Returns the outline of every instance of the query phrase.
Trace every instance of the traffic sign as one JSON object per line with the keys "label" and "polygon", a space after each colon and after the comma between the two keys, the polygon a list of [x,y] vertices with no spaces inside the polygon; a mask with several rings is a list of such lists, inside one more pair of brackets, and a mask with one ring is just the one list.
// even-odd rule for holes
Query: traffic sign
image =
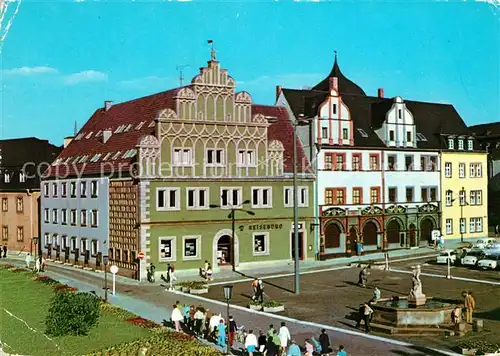
{"label": "traffic sign", "polygon": [[145,257],[145,256],[144,252],[139,252],[139,254],[137,256],[138,259],[144,259]]}
{"label": "traffic sign", "polygon": [[119,269],[116,265],[112,265],[110,268],[111,273],[115,274],[117,273]]}

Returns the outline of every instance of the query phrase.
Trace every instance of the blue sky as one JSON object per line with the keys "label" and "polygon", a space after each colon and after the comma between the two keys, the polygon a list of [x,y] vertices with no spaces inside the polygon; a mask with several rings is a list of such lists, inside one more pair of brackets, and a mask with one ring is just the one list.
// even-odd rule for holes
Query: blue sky
{"label": "blue sky", "polygon": [[238,90],[248,90],[256,103],[273,104],[276,85],[298,88],[312,86],[328,74],[333,63],[333,51],[338,50],[340,66],[344,74],[361,86],[369,95],[376,95],[377,88],[384,87],[386,96],[399,96],[414,100],[453,103],[465,121],[472,124],[499,120],[500,84],[500,40],[499,9],[484,3],[462,2],[425,2],[421,1],[298,3],[267,2],[133,2],[119,1],[97,2],[31,2],[24,0],[2,49],[2,138],[33,136],[50,139],[52,143],[61,144],[63,137],[72,134],[75,119],[80,127],[105,100],[120,102],[175,87],[179,84],[177,65],[190,65],[183,72],[189,82],[209,58],[208,38],[215,41],[218,59],[238,83]]}

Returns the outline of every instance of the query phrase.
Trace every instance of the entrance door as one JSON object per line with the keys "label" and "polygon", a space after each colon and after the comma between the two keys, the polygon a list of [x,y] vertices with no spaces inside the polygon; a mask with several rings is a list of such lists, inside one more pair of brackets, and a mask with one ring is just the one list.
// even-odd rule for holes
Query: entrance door
{"label": "entrance door", "polygon": [[340,237],[341,231],[338,225],[334,223],[329,223],[325,228],[325,242],[324,240],[325,249],[335,248],[339,248],[340,246]]}
{"label": "entrance door", "polygon": [[[303,234],[302,232],[298,232],[299,244],[299,259],[302,260],[304,259],[303,252]],[[293,260],[295,257],[295,244],[294,233],[292,230],[291,237],[291,255]]]}
{"label": "entrance door", "polygon": [[432,221],[428,218],[426,218],[421,221],[420,228],[420,241],[427,241],[432,244],[432,235],[433,225]]}
{"label": "entrance door", "polygon": [[400,226],[398,222],[399,221],[393,220],[388,224],[386,233],[388,243],[399,243],[400,241]]}
{"label": "entrance door", "polygon": [[217,243],[217,261],[219,266],[224,265],[231,264],[231,258],[232,260],[231,251],[231,237],[228,235],[224,235],[219,238],[219,239]]}
{"label": "entrance door", "polygon": [[364,225],[363,230],[363,237],[364,245],[368,246],[372,246],[377,245],[378,241],[377,240],[377,227],[374,222],[369,221]]}

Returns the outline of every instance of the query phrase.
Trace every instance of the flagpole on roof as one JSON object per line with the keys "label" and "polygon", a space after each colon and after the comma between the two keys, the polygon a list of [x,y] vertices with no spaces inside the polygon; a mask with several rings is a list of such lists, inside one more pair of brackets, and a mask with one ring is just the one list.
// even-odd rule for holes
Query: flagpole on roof
{"label": "flagpole on roof", "polygon": [[211,60],[214,61],[216,60],[216,54],[214,46],[214,41],[212,40],[208,40],[208,44],[212,45],[211,46]]}

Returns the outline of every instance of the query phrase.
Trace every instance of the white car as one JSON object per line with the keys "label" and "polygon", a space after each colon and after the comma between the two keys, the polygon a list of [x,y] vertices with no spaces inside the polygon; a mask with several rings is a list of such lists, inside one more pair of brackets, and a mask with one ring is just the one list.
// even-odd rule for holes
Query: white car
{"label": "white car", "polygon": [[474,244],[473,248],[484,249],[489,248],[493,245],[496,245],[497,243],[498,242],[494,239],[480,239]]}
{"label": "white car", "polygon": [[485,257],[485,253],[483,250],[479,249],[475,249],[470,251],[462,258],[461,263],[462,265],[467,266],[476,266],[479,261]]}
{"label": "white car", "polygon": [[456,262],[455,261],[457,257],[456,251],[454,250],[444,250],[446,251],[442,251],[437,257],[437,261],[435,261],[439,264],[447,264],[449,259],[451,265],[452,264]]}
{"label": "white car", "polygon": [[477,266],[482,269],[487,270],[485,269],[490,269],[494,270],[500,267],[500,251],[495,253],[486,254],[486,255],[483,259],[478,262]]}

